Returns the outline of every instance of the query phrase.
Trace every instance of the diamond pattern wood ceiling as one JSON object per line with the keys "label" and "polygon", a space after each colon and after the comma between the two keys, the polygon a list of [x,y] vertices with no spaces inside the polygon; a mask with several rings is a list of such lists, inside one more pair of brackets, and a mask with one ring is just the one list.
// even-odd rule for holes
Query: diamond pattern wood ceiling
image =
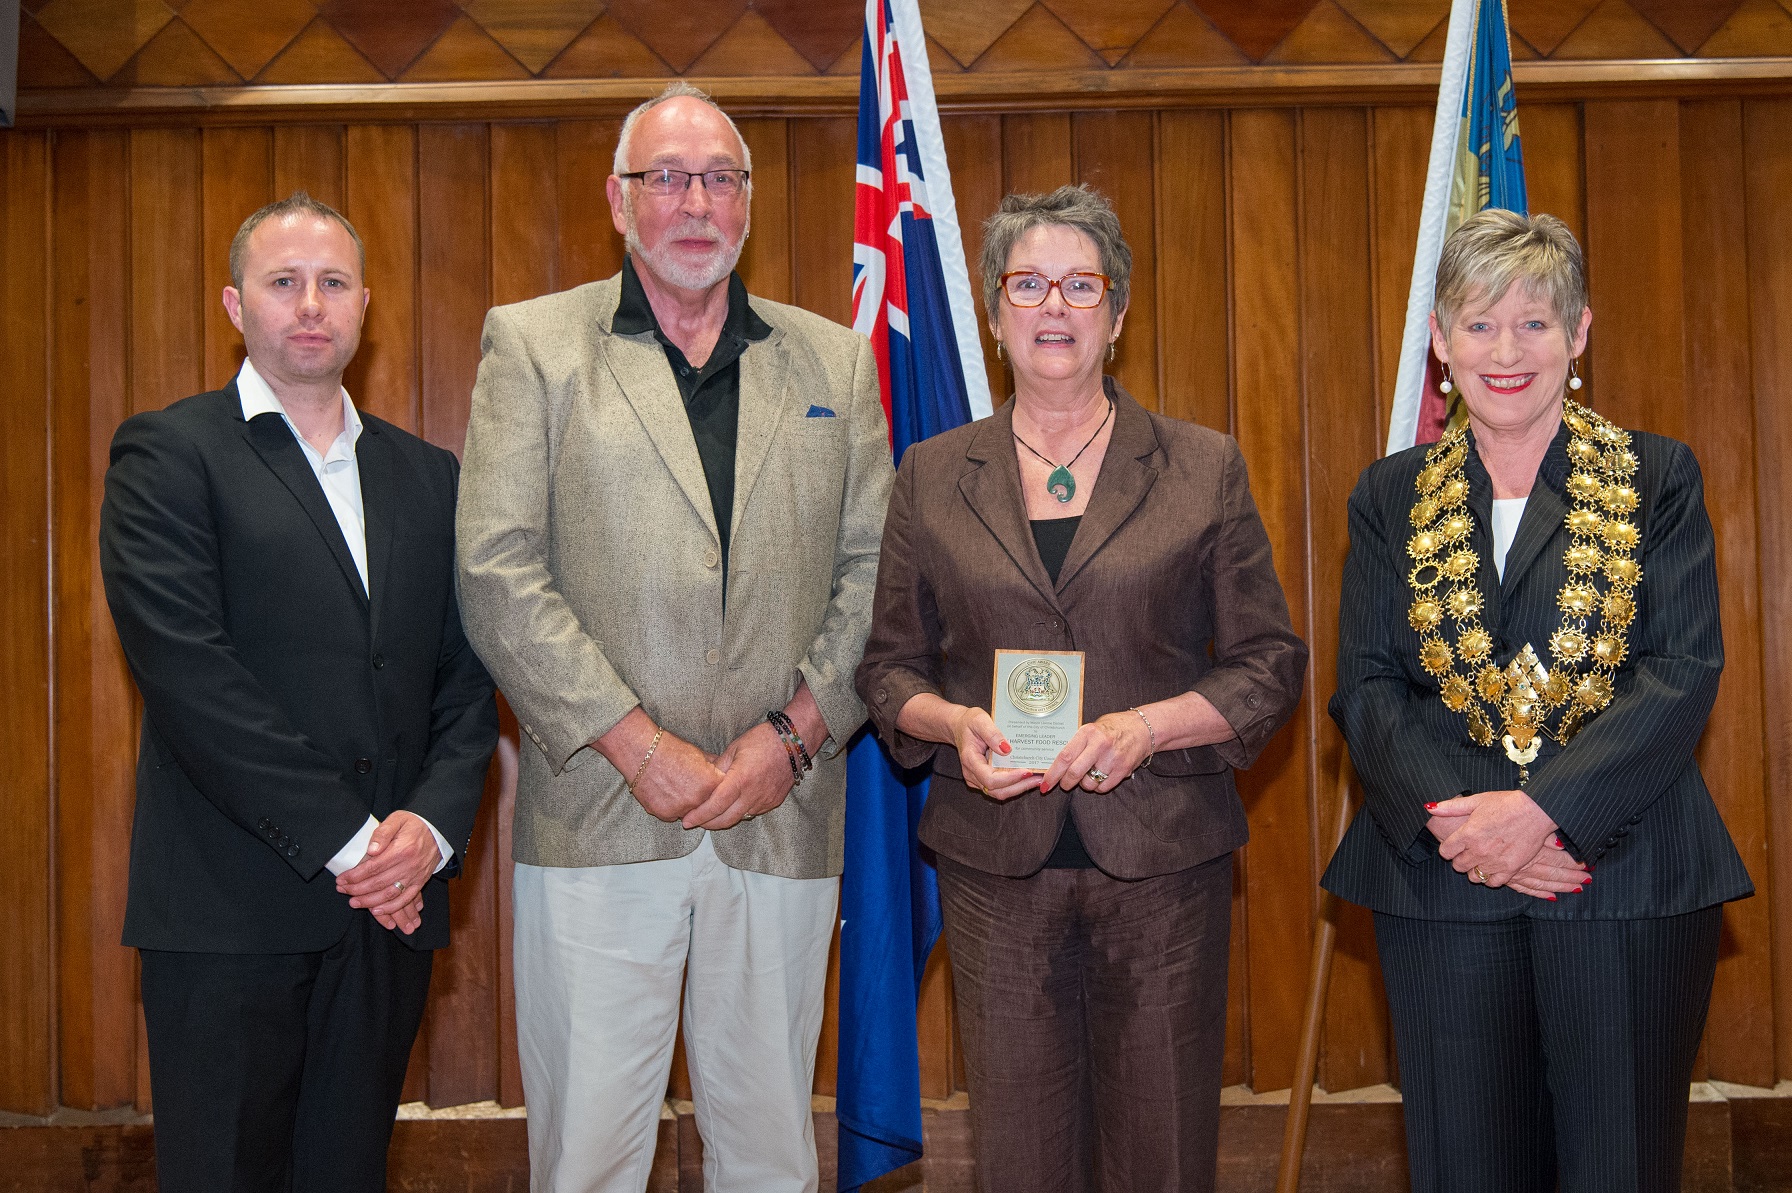
{"label": "diamond pattern wood ceiling", "polygon": [[[694,75],[710,77],[855,73],[862,6],[857,0],[687,0],[676,7],[651,0],[260,0],[29,0],[24,6],[19,72],[21,89],[450,80]],[[1013,71],[1037,65],[1060,70],[1123,70],[1262,63],[1324,64],[1437,60],[1449,0],[1036,0],[921,0],[935,72]],[[1515,58],[1575,59],[1778,56],[1792,52],[1792,0],[1508,0]]]}

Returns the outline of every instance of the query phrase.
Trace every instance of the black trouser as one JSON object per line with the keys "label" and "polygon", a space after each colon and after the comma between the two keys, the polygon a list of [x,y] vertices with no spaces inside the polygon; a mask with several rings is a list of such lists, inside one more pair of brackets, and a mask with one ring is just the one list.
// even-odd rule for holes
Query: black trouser
{"label": "black trouser", "polygon": [[1376,914],[1376,934],[1397,1044],[1412,1185],[1414,1193],[1553,1193],[1557,1188],[1574,1193],[1671,1193],[1680,1187],[1691,1071],[1708,1009],[1718,950],[1720,906],[1674,917],[1642,920],[1552,921],[1522,917],[1486,923],[1415,920]]}
{"label": "black trouser", "polygon": [[342,940],[326,952],[246,955],[142,950],[142,997],[148,1034],[158,1178],[161,1193],[222,1193],[226,1191],[384,1193],[387,1151],[409,1055],[426,1003],[433,954],[407,947],[364,912],[357,912]]}

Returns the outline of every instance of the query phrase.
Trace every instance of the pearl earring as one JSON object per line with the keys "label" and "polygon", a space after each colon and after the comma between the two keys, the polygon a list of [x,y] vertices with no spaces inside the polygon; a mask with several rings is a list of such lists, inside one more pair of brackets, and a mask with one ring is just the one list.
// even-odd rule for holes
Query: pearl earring
{"label": "pearl earring", "polygon": [[1570,365],[1570,376],[1567,383],[1570,390],[1574,391],[1578,391],[1583,388],[1584,382],[1578,373],[1577,360],[1571,360]]}
{"label": "pearl earring", "polygon": [[1444,365],[1443,374],[1438,387],[1441,394],[1448,395],[1453,392],[1454,388],[1453,380],[1448,364]]}

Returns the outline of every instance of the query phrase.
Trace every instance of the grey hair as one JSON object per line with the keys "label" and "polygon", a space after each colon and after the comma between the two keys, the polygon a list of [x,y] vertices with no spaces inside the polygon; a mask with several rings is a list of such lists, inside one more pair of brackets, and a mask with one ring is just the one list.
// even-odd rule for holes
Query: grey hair
{"label": "grey hair", "polygon": [[1484,307],[1500,301],[1515,282],[1550,304],[1571,344],[1587,302],[1588,294],[1583,250],[1563,220],[1548,214],[1529,216],[1489,207],[1466,219],[1446,240],[1438,262],[1433,311],[1447,337],[1454,319],[1469,302]]}
{"label": "grey hair", "polygon": [[1102,272],[1110,278],[1111,313],[1116,317],[1129,305],[1132,255],[1112,206],[1103,195],[1085,185],[1064,186],[1048,194],[1010,193],[983,225],[984,240],[979,262],[988,319],[996,321],[1002,293],[1000,275],[1006,271],[1009,255],[1020,238],[1035,227],[1055,225],[1071,228],[1087,236],[1097,249]]}
{"label": "grey hair", "polygon": [[350,221],[339,212],[300,189],[286,198],[264,206],[249,216],[234,235],[230,245],[228,259],[232,286],[240,291],[244,282],[244,267],[249,239],[257,227],[270,218],[283,219],[295,216],[307,216],[334,221],[348,233],[356,248],[360,273],[365,277],[366,257],[363,241]]}
{"label": "grey hair", "polygon": [[741,144],[743,169],[751,170],[751,151],[731,117],[705,92],[682,79],[675,79],[659,94],[637,106],[627,114],[622,125],[613,160],[613,173],[618,175],[629,172],[628,150],[638,119],[653,108],[669,100],[681,97],[694,98],[710,106],[722,116]]}

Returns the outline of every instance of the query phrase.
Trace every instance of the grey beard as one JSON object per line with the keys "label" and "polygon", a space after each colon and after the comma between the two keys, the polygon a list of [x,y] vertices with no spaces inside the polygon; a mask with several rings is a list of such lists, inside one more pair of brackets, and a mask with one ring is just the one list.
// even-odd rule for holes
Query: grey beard
{"label": "grey beard", "polygon": [[631,203],[625,209],[625,246],[638,262],[649,268],[655,277],[669,285],[688,290],[706,290],[727,278],[735,268],[750,229],[750,223],[744,227],[738,240],[731,245],[722,241],[706,261],[694,263],[679,260],[663,248],[648,249],[640,240]]}

